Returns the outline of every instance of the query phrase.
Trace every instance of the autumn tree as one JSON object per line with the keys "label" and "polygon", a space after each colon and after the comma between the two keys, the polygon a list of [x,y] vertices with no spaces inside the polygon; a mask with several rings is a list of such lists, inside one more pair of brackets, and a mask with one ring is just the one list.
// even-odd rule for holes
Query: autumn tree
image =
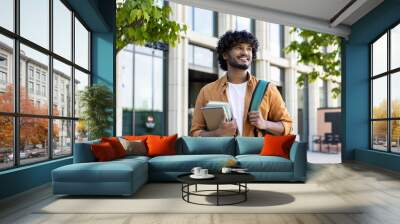
{"label": "autumn tree", "polygon": [[[20,148],[24,149],[26,145],[32,145],[40,144],[44,145],[47,141],[48,137],[48,118],[38,118],[26,117],[24,116],[20,118],[20,134],[19,138],[20,142]],[[30,100],[27,92],[24,87],[20,87],[20,109],[23,114],[40,114],[45,115],[48,113],[48,109],[47,104],[34,105],[34,103]],[[13,116],[0,116],[0,126],[3,128],[0,128],[0,146],[6,148],[12,148],[13,144]],[[14,103],[14,99],[13,95],[14,89],[12,83],[6,87],[6,92],[0,94],[0,105],[1,111],[6,112],[13,112]],[[59,129],[57,125],[53,125],[53,138],[56,138],[59,134]]]}

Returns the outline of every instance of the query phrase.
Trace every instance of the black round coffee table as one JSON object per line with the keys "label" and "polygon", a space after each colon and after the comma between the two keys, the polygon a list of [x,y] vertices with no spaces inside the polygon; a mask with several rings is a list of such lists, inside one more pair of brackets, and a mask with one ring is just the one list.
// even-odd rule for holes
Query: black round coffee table
{"label": "black round coffee table", "polygon": [[[190,177],[191,173],[186,174],[178,175],[177,180],[183,184],[181,189],[182,193],[182,199],[187,202],[190,203],[202,205],[217,205],[217,206],[238,204],[247,200],[247,193],[249,190],[246,184],[255,180],[255,178],[253,175],[246,173],[231,173],[225,174],[219,173],[213,174],[215,177],[211,179],[194,179]],[[206,204],[194,202],[190,200],[190,196],[216,197],[216,204]],[[234,196],[241,196],[239,200],[229,203],[220,203],[221,197],[231,197]],[[216,185],[216,190],[198,190],[196,185]],[[238,186],[238,190],[226,190],[220,189],[220,185],[234,185]],[[190,186],[194,186],[192,185],[196,186],[194,191],[190,191]],[[204,193],[215,192],[215,194],[206,194]]]}

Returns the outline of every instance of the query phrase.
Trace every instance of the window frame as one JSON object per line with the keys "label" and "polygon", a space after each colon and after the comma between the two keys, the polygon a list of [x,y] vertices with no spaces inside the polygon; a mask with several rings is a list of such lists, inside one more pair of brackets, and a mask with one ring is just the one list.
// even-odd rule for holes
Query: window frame
{"label": "window frame", "polygon": [[[75,126],[80,117],[75,117],[75,107],[71,108],[72,112],[70,116],[59,116],[53,115],[53,59],[72,67],[71,68],[71,83],[75,83],[75,69],[76,69],[88,75],[89,79],[88,85],[92,86],[92,65],[91,56],[92,42],[91,44],[92,31],[84,21],[65,0],[59,0],[71,13],[70,23],[72,28],[70,33],[71,37],[71,58],[67,59],[53,51],[53,33],[55,29],[53,29],[54,14],[53,13],[53,0],[48,0],[49,8],[49,45],[48,49],[20,35],[20,0],[14,0],[13,3],[14,16],[13,21],[14,30],[12,31],[0,26],[0,35],[12,39],[13,43],[12,62],[12,69],[9,69],[12,73],[14,81],[14,99],[13,112],[0,112],[0,116],[5,117],[10,116],[13,120],[13,166],[0,168],[0,172],[49,161],[73,156],[75,139]],[[48,59],[47,83],[45,88],[46,92],[48,107],[49,109],[46,115],[21,113],[20,108],[20,88],[21,83],[20,76],[21,56],[20,47],[22,44],[34,50],[46,55]],[[42,160],[35,162],[21,163],[20,152],[20,118],[42,118],[47,119],[48,126],[47,147],[48,154]],[[58,156],[53,155],[55,147],[53,147],[53,123],[58,120],[62,120],[71,121],[72,128],[71,137],[71,150],[70,154]],[[75,63],[75,18],[79,21],[88,32],[88,70]],[[33,80],[30,76],[30,67],[27,62],[26,73],[26,82],[33,81],[34,86],[38,83],[42,83],[41,72],[39,78],[36,83],[36,69],[38,68],[33,67]],[[74,85],[71,86],[72,98],[72,105],[75,103],[75,90]],[[30,90],[27,83],[27,91]],[[43,97],[41,93],[37,97]],[[39,86],[42,88],[42,84]]]}
{"label": "window frame", "polygon": [[[369,94],[369,150],[383,152],[398,155],[400,154],[400,152],[392,152],[392,129],[391,125],[393,121],[399,121],[400,117],[392,117],[392,105],[391,92],[392,88],[391,83],[392,75],[394,75],[400,71],[400,67],[395,68],[391,69],[391,30],[397,26],[400,25],[400,20],[388,27],[384,32],[380,34],[368,44],[369,60],[369,66],[368,70],[369,78],[368,76]],[[387,94],[386,92],[387,102],[386,109],[387,111],[386,118],[373,118],[373,81],[382,77],[386,77]],[[387,57],[386,67],[386,71],[375,75],[373,73],[373,44],[385,35],[387,35],[387,40],[386,38],[387,49],[386,53]],[[386,133],[387,136],[386,141],[386,151],[374,148],[373,123],[377,121],[387,121],[386,128],[387,128]]]}

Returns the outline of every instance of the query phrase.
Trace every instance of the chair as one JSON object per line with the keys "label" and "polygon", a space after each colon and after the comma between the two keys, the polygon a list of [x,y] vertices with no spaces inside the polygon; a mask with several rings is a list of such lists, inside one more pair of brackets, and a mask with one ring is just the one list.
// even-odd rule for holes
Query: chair
{"label": "chair", "polygon": [[[313,135],[312,138],[313,145],[312,150],[313,151],[321,151],[322,136],[320,135]],[[315,145],[318,144],[318,149],[315,148]]]}

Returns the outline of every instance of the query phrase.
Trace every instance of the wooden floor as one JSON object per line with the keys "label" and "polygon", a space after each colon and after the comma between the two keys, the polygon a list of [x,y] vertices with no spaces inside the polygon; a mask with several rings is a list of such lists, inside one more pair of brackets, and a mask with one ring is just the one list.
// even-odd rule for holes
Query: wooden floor
{"label": "wooden floor", "polygon": [[118,224],[155,224],[159,223],[164,224],[196,224],[216,224],[223,223],[236,224],[241,223],[245,224],[262,223],[302,223],[306,224],[321,223],[359,223],[400,224],[400,174],[391,172],[357,163],[348,163],[344,164],[322,165],[309,164],[308,182],[321,185],[350,203],[353,201],[362,202],[366,205],[360,213],[354,214],[236,214],[123,214],[34,214],[35,209],[54,199],[50,190],[50,186],[43,186],[0,202],[0,223],[25,223],[29,224],[72,223],[82,223],[87,224],[91,223]]}

